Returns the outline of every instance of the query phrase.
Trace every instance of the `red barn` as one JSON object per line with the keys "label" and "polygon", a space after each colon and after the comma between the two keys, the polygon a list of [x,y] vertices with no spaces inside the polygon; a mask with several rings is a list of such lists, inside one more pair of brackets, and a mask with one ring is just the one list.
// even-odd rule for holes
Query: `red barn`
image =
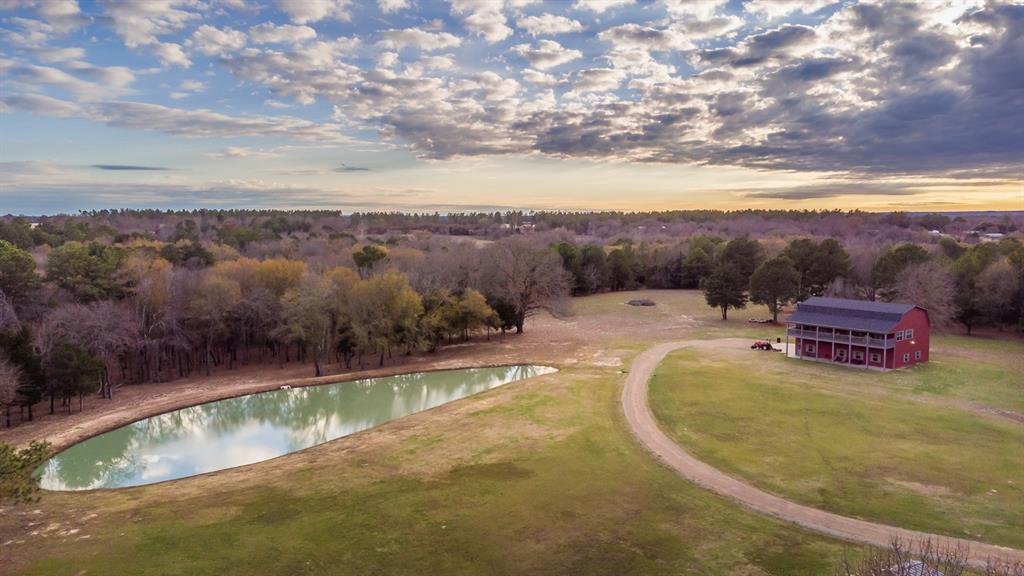
{"label": "red barn", "polygon": [[930,318],[925,309],[911,304],[885,303],[833,298],[814,297],[797,304],[797,309],[787,320],[787,345],[791,337],[795,339],[795,349],[789,354],[804,359],[882,370],[896,369],[928,361]]}

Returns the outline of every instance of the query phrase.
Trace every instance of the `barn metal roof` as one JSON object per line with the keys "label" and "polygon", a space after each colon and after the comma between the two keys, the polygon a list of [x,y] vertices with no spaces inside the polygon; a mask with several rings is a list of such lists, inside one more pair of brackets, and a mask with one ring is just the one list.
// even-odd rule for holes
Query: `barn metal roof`
{"label": "barn metal roof", "polygon": [[894,329],[904,315],[916,306],[912,304],[875,302],[835,298],[813,297],[804,302],[798,303],[796,312],[789,316],[787,322],[836,328],[857,331],[886,333]]}

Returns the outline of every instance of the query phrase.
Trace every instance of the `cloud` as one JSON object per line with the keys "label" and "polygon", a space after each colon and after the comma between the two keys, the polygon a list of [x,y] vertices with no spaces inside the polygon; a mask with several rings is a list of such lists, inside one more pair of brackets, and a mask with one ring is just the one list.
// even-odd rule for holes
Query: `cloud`
{"label": "cloud", "polygon": [[191,21],[200,18],[200,14],[186,9],[195,6],[194,0],[147,0],[143,2],[125,2],[121,0],[103,0],[103,5],[115,31],[121,38],[127,47],[132,48],[159,44],[158,37],[179,31]]}
{"label": "cloud", "polygon": [[168,168],[162,167],[138,165],[105,164],[94,164],[89,167],[100,170],[109,171],[163,171],[168,170]]}
{"label": "cloud", "polygon": [[701,52],[700,57],[703,61],[714,65],[729,64],[735,67],[746,67],[759,65],[770,59],[781,61],[788,59],[791,51],[801,45],[807,45],[815,39],[816,33],[813,28],[803,25],[784,25],[775,29],[748,37],[736,47],[708,49]]}
{"label": "cloud", "polygon": [[231,116],[203,109],[189,110],[138,102],[101,102],[92,116],[116,127],[153,130],[188,137],[204,137],[223,138],[249,136],[269,137],[274,136],[316,141],[342,141],[346,140],[335,125],[310,121],[291,117],[270,117],[266,116],[250,117]]}
{"label": "cloud", "polygon": [[371,170],[367,167],[357,166],[351,166],[343,164],[342,165],[331,170],[334,172],[342,173],[361,172],[366,172]]}
{"label": "cloud", "polygon": [[18,61],[0,59],[0,73],[7,83],[5,87],[7,92],[15,91],[24,93],[35,92],[45,88],[50,88],[69,93],[82,100],[88,101],[124,95],[132,92],[130,86],[135,80],[135,76],[129,69],[122,67],[97,67],[85,62],[74,62],[67,66],[74,74],[56,67],[22,63]]}
{"label": "cloud", "polygon": [[579,21],[562,16],[545,13],[540,15],[520,17],[516,22],[516,26],[521,29],[526,30],[531,36],[553,35],[577,32],[583,31],[584,27]]}
{"label": "cloud", "polygon": [[573,90],[578,93],[597,92],[605,92],[617,89],[625,78],[627,73],[619,69],[603,68],[581,70],[577,75],[577,79],[573,86]]}
{"label": "cloud", "polygon": [[552,88],[559,84],[559,80],[553,75],[527,68],[522,71],[522,76],[524,80],[534,85],[546,88]]}
{"label": "cloud", "polygon": [[350,89],[352,84],[360,79],[363,74],[357,66],[343,62],[343,58],[351,53],[359,44],[358,39],[340,37],[329,41],[315,41],[286,51],[247,49],[220,59],[220,63],[238,77],[265,86],[278,102],[285,98],[306,105],[314,103],[319,95],[332,99],[341,99]]}
{"label": "cloud", "polygon": [[616,48],[652,50],[660,51],[679,50],[686,50],[693,47],[692,43],[679,31],[671,29],[663,29],[635,24],[623,24],[605,30],[598,34],[598,38],[604,41],[611,42]]}
{"label": "cloud", "polygon": [[512,51],[529,62],[530,66],[542,70],[546,70],[557,67],[582,57],[582,53],[578,50],[565,48],[556,41],[543,39],[539,41],[535,47],[529,44],[520,44],[512,47]]}
{"label": "cloud", "polygon": [[738,16],[729,14],[710,17],[701,19],[686,20],[676,23],[677,29],[692,41],[696,41],[730,35],[734,34],[744,26],[744,20]]}
{"label": "cloud", "polygon": [[206,87],[202,82],[195,80],[185,80],[180,83],[178,91],[170,93],[170,98],[177,100],[187,98],[196,93],[204,91]]}
{"label": "cloud", "polygon": [[33,53],[39,61],[47,63],[56,63],[69,61],[82,60],[85,56],[85,50],[79,47],[68,47],[64,48],[50,47],[41,47],[33,50]]}
{"label": "cloud", "polygon": [[40,94],[16,94],[0,98],[0,102],[9,109],[23,111],[44,116],[63,118],[79,116],[83,111],[77,104]]}
{"label": "cloud", "polygon": [[247,38],[245,33],[227,27],[220,29],[204,24],[203,23],[193,34],[188,42],[188,46],[208,56],[216,56],[240,50],[246,46]]}
{"label": "cloud", "polygon": [[186,68],[191,67],[191,61],[185,54],[181,46],[175,43],[156,43],[152,48],[154,53],[164,66],[176,66]]}
{"label": "cloud", "polygon": [[232,116],[204,109],[182,109],[141,102],[123,101],[106,101],[83,106],[78,106],[70,102],[39,95],[14,95],[0,99],[8,107],[37,114],[61,117],[79,117],[115,127],[158,131],[168,134],[192,138],[279,137],[318,142],[342,142],[350,140],[341,133],[339,125],[328,123],[320,123],[292,117],[266,116]]}
{"label": "cloud", "polygon": [[300,26],[287,24],[283,25],[276,25],[271,22],[267,22],[249,28],[249,36],[252,41],[257,44],[288,44],[297,45],[314,39],[318,36],[316,32],[313,28],[304,25]]}
{"label": "cloud", "polygon": [[0,10],[14,10],[22,7],[35,9],[36,13],[46,21],[46,32],[64,35],[86,24],[89,20],[82,16],[77,0],[8,0],[0,3]]}
{"label": "cloud", "polygon": [[[37,13],[5,14],[0,72],[4,79],[3,111],[88,119],[101,124],[192,137],[226,138],[273,137],[325,142],[344,142],[343,132],[376,135],[383,147],[403,148],[420,158],[439,159],[488,155],[543,155],[617,161],[740,166],[758,169],[840,173],[856,176],[959,173],[1019,174],[1024,122],[1024,8],[1007,1],[959,0],[792,1],[655,0],[638,3],[584,0],[527,7],[525,0],[455,0],[442,16],[422,2],[367,6],[333,0],[283,2],[278,10],[225,12],[226,4],[201,0],[83,3],[81,39],[72,45],[52,23],[60,14],[41,15],[41,2],[29,0],[17,5]],[[138,90],[140,78],[195,106],[171,108],[140,101],[151,93]],[[235,77],[216,84],[235,87],[216,98],[182,84],[226,73]],[[136,64],[141,58],[157,57],[163,66],[188,67],[198,53],[209,57],[200,70],[188,74]],[[294,107],[297,117],[239,113],[249,100],[273,108]],[[102,50],[103,61],[123,66],[99,66],[85,61],[94,50]],[[111,29],[127,48],[102,44]],[[403,11],[394,17],[381,15],[393,6]],[[327,21],[350,17],[354,20],[341,26]],[[224,149],[219,158],[239,157]],[[96,36],[96,49],[83,38]],[[556,34],[573,34],[558,43]]]}
{"label": "cloud", "polygon": [[500,210],[510,207],[467,204],[443,204],[423,198],[436,198],[438,190],[423,188],[393,187],[376,187],[358,191],[332,186],[302,185],[256,178],[183,181],[182,176],[167,172],[131,180],[129,176],[112,180],[108,177],[97,176],[75,167],[46,162],[0,162],[0,201],[13,213],[68,213],[76,210],[114,206],[151,208],[236,207],[286,208],[291,207],[344,209],[348,211],[394,209],[399,206],[409,210],[450,211],[477,209]]}
{"label": "cloud", "polygon": [[451,0],[451,9],[453,14],[464,16],[463,25],[466,29],[478,36],[482,37],[489,43],[499,42],[511,36],[513,32],[511,28],[507,26],[504,12],[505,0]]}
{"label": "cloud", "polygon": [[709,19],[714,17],[727,4],[728,0],[659,0],[669,14],[678,18]]}
{"label": "cloud", "polygon": [[382,13],[387,14],[391,14],[409,8],[410,5],[409,0],[377,0],[378,6]]}
{"label": "cloud", "polygon": [[381,68],[392,68],[398,64],[400,56],[397,52],[386,51],[379,54],[377,58],[377,65]]}
{"label": "cloud", "polygon": [[744,4],[744,11],[761,15],[770,20],[776,19],[797,12],[805,14],[811,14],[826,7],[837,4],[839,0],[750,0]]}
{"label": "cloud", "polygon": [[279,8],[288,15],[295,24],[303,25],[329,19],[344,21],[350,20],[351,16],[347,9],[351,0],[276,0]]}
{"label": "cloud", "polygon": [[384,47],[400,51],[406,48],[412,48],[423,51],[433,51],[455,47],[461,45],[461,39],[449,33],[442,32],[438,33],[428,32],[418,28],[409,28],[405,29],[392,29],[381,32],[381,43]]}
{"label": "cloud", "polygon": [[[425,56],[406,64],[405,69],[405,74],[415,77],[421,76],[428,71],[435,70],[456,70],[458,66],[454,58],[449,55],[443,55],[441,56]],[[388,61],[392,58],[384,56],[383,60]],[[384,53],[388,55],[394,53]],[[382,62],[382,65],[387,62]]]}
{"label": "cloud", "polygon": [[633,4],[635,0],[576,0],[572,7],[577,10],[586,10],[598,13],[603,13],[608,10]]}
{"label": "cloud", "polygon": [[203,155],[208,158],[215,159],[242,158],[270,158],[283,156],[278,150],[266,150],[246,147],[229,146],[218,152],[207,153]]}

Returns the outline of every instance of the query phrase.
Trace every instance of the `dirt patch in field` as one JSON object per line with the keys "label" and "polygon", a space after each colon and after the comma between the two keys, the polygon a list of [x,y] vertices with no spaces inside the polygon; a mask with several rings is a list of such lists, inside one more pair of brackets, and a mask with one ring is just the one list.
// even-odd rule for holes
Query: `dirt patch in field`
{"label": "dirt patch in field", "polygon": [[923,496],[932,497],[942,497],[951,496],[955,493],[947,487],[939,485],[931,485],[910,481],[906,481],[890,478],[886,478],[887,482]]}

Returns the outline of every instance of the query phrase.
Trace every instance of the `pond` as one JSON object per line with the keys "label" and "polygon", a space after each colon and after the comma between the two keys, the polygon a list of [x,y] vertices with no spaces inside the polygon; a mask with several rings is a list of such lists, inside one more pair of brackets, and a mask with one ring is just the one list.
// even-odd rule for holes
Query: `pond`
{"label": "pond", "polygon": [[151,417],[91,438],[73,446],[51,458],[36,471],[42,487],[49,490],[77,490],[138,486],[256,463],[323,443],[518,380],[555,372],[554,368],[530,365],[504,367],[460,369],[409,374],[266,392],[198,405]]}

